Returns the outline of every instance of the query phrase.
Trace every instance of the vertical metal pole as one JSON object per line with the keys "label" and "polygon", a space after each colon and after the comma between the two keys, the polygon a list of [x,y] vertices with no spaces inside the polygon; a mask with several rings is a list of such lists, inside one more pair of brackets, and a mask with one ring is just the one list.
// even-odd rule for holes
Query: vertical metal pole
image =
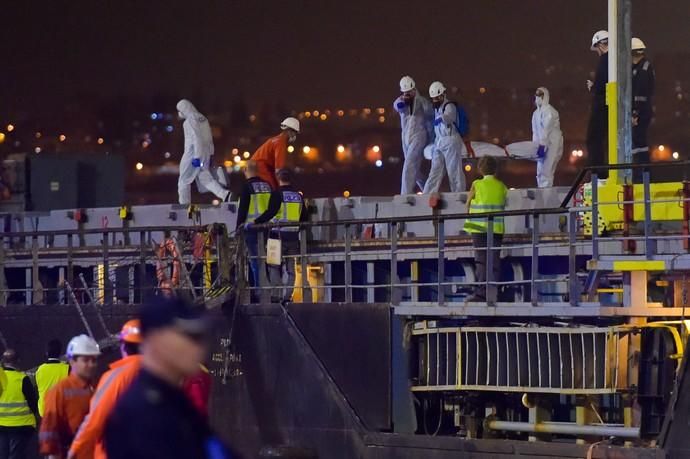
{"label": "vertical metal pole", "polygon": [[[70,285],[74,284],[74,274],[73,251],[73,234],[67,234],[67,263],[66,280]],[[67,295],[66,297],[68,305],[72,303],[72,299],[71,295]]]}
{"label": "vertical metal pole", "polygon": [[538,214],[533,214],[532,223],[532,250],[531,273],[531,279],[530,283],[531,293],[531,302],[533,306],[537,306],[538,302],[538,291],[536,281],[539,275],[539,248],[538,250],[539,242],[539,218]]}
{"label": "vertical metal pole", "polygon": [[437,248],[438,252],[437,269],[437,287],[438,291],[437,294],[438,304],[442,306],[445,302],[445,293],[443,284],[445,279],[445,258],[444,254],[445,248],[445,224],[443,219],[439,219],[437,229]]}
{"label": "vertical metal pole", "polygon": [[266,243],[263,230],[257,230],[257,246],[258,268],[258,278],[256,282],[259,289],[258,296],[262,304],[270,302],[270,289],[266,288],[269,284],[266,274],[265,251]]}
{"label": "vertical metal pole", "polygon": [[351,251],[351,229],[349,224],[346,224],[344,230],[345,228],[345,259],[344,264],[345,298],[345,303],[351,303],[353,298],[351,285],[352,283],[352,274]]}
{"label": "vertical metal pole", "polygon": [[29,304],[36,304],[44,299],[40,287],[39,273],[38,244],[38,240],[37,236],[33,236],[32,239],[32,302]]}
{"label": "vertical metal pole", "polygon": [[570,212],[568,216],[568,223],[569,229],[568,233],[569,245],[569,274],[568,278],[569,290],[569,298],[571,306],[577,306],[579,297],[579,280],[577,276],[577,267],[576,258],[577,252],[576,248],[577,218],[575,212]]}
{"label": "vertical metal pole", "polygon": [[312,295],[311,290],[308,290],[308,274],[307,251],[307,233],[305,227],[300,227],[299,232],[300,256],[301,283],[302,303],[312,302]]}
{"label": "vertical metal pole", "polygon": [[391,240],[391,251],[390,258],[391,256],[390,271],[390,302],[394,305],[398,304],[398,299],[396,293],[397,289],[396,284],[398,283],[397,260],[397,255],[398,227],[396,222],[391,222],[389,229]]}
{"label": "vertical metal pole", "polygon": [[493,277],[493,261],[494,231],[493,227],[494,217],[490,216],[487,219],[486,252],[486,266],[485,289],[485,293],[487,305],[494,305],[496,300],[494,293],[494,289],[492,284],[494,280]]}
{"label": "vertical metal pole", "polygon": [[[632,82],[631,25],[631,0],[617,0],[617,29],[609,29],[612,34],[614,30],[617,37],[616,49],[617,55],[617,128],[617,157],[619,163],[632,163]],[[631,170],[620,171],[619,183],[623,183],[624,178],[631,178]]]}
{"label": "vertical metal pole", "polygon": [[598,240],[599,224],[598,220],[599,216],[598,201],[598,176],[595,171],[591,176],[592,198],[592,237],[591,235],[592,243],[592,257],[594,260],[598,260],[599,251],[598,248]]}
{"label": "vertical metal pole", "polygon": [[102,304],[108,304],[112,303],[112,292],[110,284],[109,248],[108,232],[103,232],[102,235],[103,268],[103,295]]}
{"label": "vertical metal pole", "polygon": [[644,224],[645,256],[649,259],[655,254],[655,241],[650,239],[652,222],[651,209],[650,173],[646,168],[643,172],[643,188],[644,210],[645,219]]}

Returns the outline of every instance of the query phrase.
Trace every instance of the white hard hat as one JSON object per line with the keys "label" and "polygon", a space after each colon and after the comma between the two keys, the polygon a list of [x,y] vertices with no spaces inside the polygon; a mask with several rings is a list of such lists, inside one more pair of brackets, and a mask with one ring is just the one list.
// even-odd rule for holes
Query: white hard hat
{"label": "white hard hat", "polygon": [[400,90],[401,92],[405,92],[413,90],[416,87],[415,82],[412,77],[406,75],[402,77],[399,84],[400,86]]}
{"label": "white hard hat", "polygon": [[634,51],[641,51],[646,49],[646,46],[642,40],[636,37],[633,37],[631,43],[631,50]]}
{"label": "white hard hat", "polygon": [[591,46],[591,50],[595,49],[596,45],[605,40],[608,40],[609,36],[609,35],[608,31],[604,30],[600,30],[595,33],[592,38]]}
{"label": "white hard hat", "polygon": [[284,119],[280,126],[281,129],[284,130],[289,128],[297,132],[298,134],[300,131],[300,121],[293,117],[289,117],[285,119]]}
{"label": "white hard hat", "polygon": [[84,334],[72,338],[68,344],[66,353],[68,358],[71,358],[77,356],[97,356],[101,354],[98,343],[94,339]]}
{"label": "white hard hat", "polygon": [[446,89],[444,85],[439,81],[435,81],[430,85],[429,92],[430,97],[433,98],[437,97],[445,93]]}

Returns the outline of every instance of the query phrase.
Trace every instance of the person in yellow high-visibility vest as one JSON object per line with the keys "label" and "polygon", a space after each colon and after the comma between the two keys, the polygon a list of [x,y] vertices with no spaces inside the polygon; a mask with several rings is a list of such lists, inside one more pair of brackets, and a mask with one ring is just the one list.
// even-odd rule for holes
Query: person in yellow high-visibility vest
{"label": "person in yellow high-visibility vest", "polygon": [[45,395],[48,391],[59,382],[67,377],[69,372],[69,364],[60,360],[62,352],[62,343],[57,339],[52,339],[47,343],[46,352],[46,361],[37,368],[35,376],[36,385],[38,390],[38,408],[39,414],[42,418],[44,414]]}
{"label": "person in yellow high-visibility vest", "polygon": [[35,431],[38,411],[37,405],[38,397],[35,389],[28,376],[17,369],[18,359],[17,353],[11,349],[7,349],[2,356],[2,366],[8,382],[0,395],[0,459],[25,459],[27,455],[27,447]]}
{"label": "person in yellow high-visibility vest", "polygon": [[[468,213],[473,214],[478,214],[501,211],[505,209],[507,194],[507,189],[504,183],[495,177],[497,162],[494,157],[482,157],[479,162],[479,172],[483,177],[474,181],[468,196]],[[473,243],[475,250],[475,275],[477,284],[472,295],[465,302],[487,302],[487,294],[485,282],[487,281],[487,242],[488,218],[479,216],[475,218],[467,218],[464,224],[464,230],[472,235]],[[493,241],[490,248],[492,260],[492,271],[489,275],[488,281],[498,281],[500,270],[500,250],[496,250],[501,246],[504,229],[504,217],[498,216],[493,218],[492,225]],[[491,300],[496,301],[492,296]]]}
{"label": "person in yellow high-visibility vest", "polygon": [[[295,279],[295,257],[300,253],[299,238],[299,226],[288,226],[271,231],[271,236],[281,240],[281,255],[283,263],[278,266],[272,265],[268,267],[269,276],[271,284],[274,288],[271,295],[271,302],[288,302],[292,301]],[[280,223],[305,221],[307,214],[305,208],[303,196],[292,186],[291,174],[288,169],[282,169],[276,173],[279,186],[271,195],[267,210],[255,220],[257,224],[266,223],[270,221]],[[286,273],[286,280],[283,284],[283,266]]]}
{"label": "person in yellow high-visibility vest", "polygon": [[251,287],[260,287],[260,284],[258,240],[257,231],[251,228],[257,218],[267,210],[269,201],[272,191],[271,185],[259,177],[259,166],[255,161],[251,160],[247,162],[245,173],[247,180],[243,188],[239,201],[237,223],[237,229],[243,227],[246,245],[249,258],[249,263],[252,276]]}

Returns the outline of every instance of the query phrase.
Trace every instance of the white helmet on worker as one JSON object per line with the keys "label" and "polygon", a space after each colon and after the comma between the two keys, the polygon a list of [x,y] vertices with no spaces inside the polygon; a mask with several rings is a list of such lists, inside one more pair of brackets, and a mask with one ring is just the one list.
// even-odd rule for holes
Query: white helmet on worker
{"label": "white helmet on worker", "polygon": [[286,117],[288,118],[284,119],[280,126],[281,130],[291,129],[297,133],[301,132],[300,131],[300,121],[293,117]]}
{"label": "white helmet on worker", "polygon": [[595,50],[597,45],[600,43],[604,42],[608,43],[609,34],[608,31],[604,30],[599,30],[593,35],[591,45],[591,50]]}
{"label": "white helmet on worker", "polygon": [[631,41],[631,51],[642,51],[646,50],[646,46],[644,42],[640,39],[636,37],[633,37]]}
{"label": "white helmet on worker", "polygon": [[98,356],[101,354],[99,346],[94,339],[84,334],[82,334],[72,338],[68,344],[66,354],[69,359],[79,356]]}
{"label": "white helmet on worker", "polygon": [[446,92],[446,89],[444,85],[439,81],[434,81],[430,86],[429,90],[429,94],[431,98],[439,97],[440,96]]}
{"label": "white helmet on worker", "polygon": [[400,86],[400,90],[402,93],[410,91],[415,89],[416,87],[415,81],[414,81],[412,77],[406,75],[402,77],[399,84]]}

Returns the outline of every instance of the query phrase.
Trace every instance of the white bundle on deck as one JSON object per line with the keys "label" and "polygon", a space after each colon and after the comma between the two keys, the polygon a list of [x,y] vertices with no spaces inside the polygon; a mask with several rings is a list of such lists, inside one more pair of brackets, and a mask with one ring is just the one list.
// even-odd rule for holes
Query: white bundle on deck
{"label": "white bundle on deck", "polygon": [[[480,158],[484,156],[490,156],[517,159],[537,160],[536,156],[539,145],[535,142],[527,141],[516,142],[503,146],[487,142],[465,142],[469,158]],[[432,157],[434,145],[430,144],[425,147],[424,152],[424,157],[430,160]]]}

